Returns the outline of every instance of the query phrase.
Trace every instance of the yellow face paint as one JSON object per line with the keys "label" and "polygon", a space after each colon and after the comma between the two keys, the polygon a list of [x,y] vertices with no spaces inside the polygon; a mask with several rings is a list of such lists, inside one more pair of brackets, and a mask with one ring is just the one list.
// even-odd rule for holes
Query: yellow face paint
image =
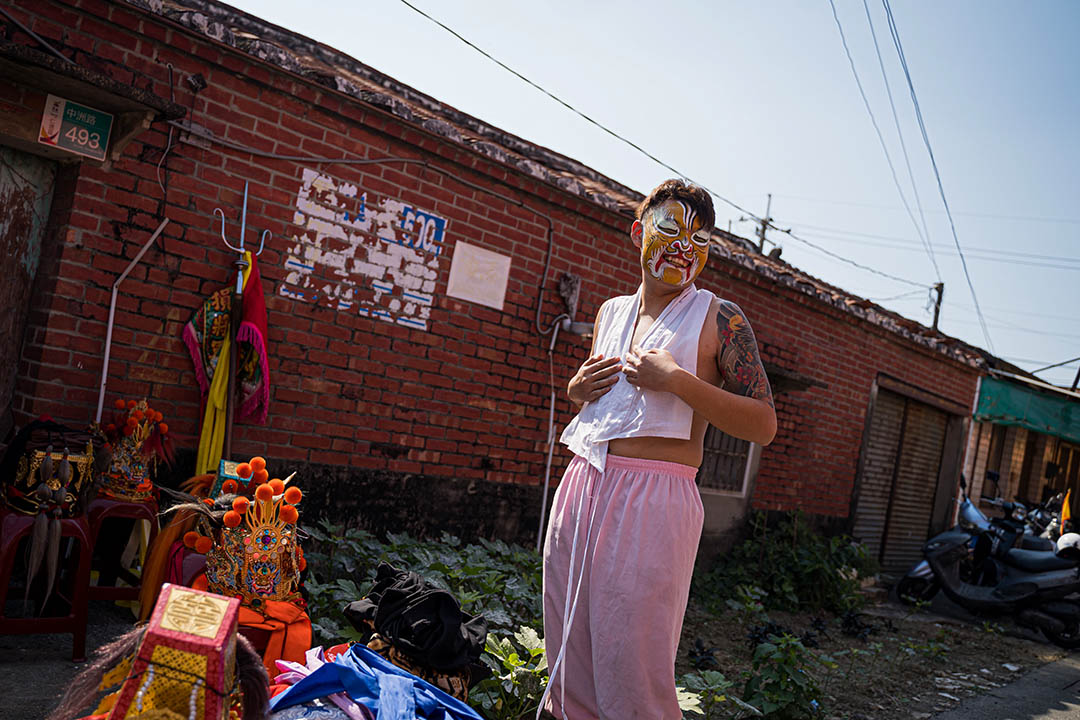
{"label": "yellow face paint", "polygon": [[668,284],[681,287],[693,282],[702,271],[708,258],[709,238],[701,219],[686,202],[672,199],[650,209],[643,220],[642,251],[641,261],[644,268],[651,276]]}

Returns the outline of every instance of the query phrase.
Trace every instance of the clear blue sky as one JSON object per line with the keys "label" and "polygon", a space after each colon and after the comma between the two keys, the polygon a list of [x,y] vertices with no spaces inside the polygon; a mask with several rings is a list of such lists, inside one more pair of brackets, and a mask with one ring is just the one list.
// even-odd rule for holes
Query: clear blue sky
{"label": "clear blue sky", "polygon": [[[421,8],[527,77],[693,178],[759,215],[770,192],[775,224],[862,264],[928,285],[938,278],[904,207],[852,74],[828,0],[617,2],[606,0],[517,3],[482,0],[412,0]],[[1069,0],[892,1],[893,12],[968,268],[997,354],[1029,369],[1080,356],[1080,45],[1080,3]],[[297,2],[238,0],[235,6],[342,50],[374,68],[498,127],[577,159],[643,193],[671,173],[583,120],[500,68],[397,0]],[[948,333],[986,348],[880,1],[868,1],[931,242],[946,290],[940,327]],[[919,217],[862,0],[835,0],[855,65],[915,218]],[[847,265],[774,231],[786,261],[865,298],[887,298],[919,290]],[[881,304],[929,325],[926,291]],[[736,211],[717,200],[717,224],[750,238],[754,228]],[[1057,384],[1071,383],[1078,363],[1039,374]]]}

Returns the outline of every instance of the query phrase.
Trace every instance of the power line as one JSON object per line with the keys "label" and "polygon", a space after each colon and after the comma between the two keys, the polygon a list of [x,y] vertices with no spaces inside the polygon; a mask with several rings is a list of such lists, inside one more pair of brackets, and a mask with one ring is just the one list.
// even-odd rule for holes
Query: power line
{"label": "power line", "polygon": [[[406,6],[443,29],[477,52],[574,113],[599,129],[629,146],[658,164],[686,180],[692,180],[675,168],[644,149],[639,145],[605,126],[502,62],[449,27],[406,0],[399,0]],[[751,216],[756,220],[762,220],[758,216],[708,187],[695,181],[694,182],[720,200],[739,211]]]}
{"label": "power line", "polygon": [[[1030,325],[1020,325],[1002,318],[993,316],[986,317],[994,323],[990,326],[1049,337],[1075,339],[1080,339],[1080,335],[1067,333],[1057,333],[1035,328]],[[1027,318],[1031,320],[1052,320],[1061,319],[1061,316],[1033,313],[1026,313]],[[889,298],[882,298],[881,302],[889,301],[914,300],[913,293],[909,293]],[[950,309],[974,312],[972,307],[959,303],[949,303]],[[954,317],[951,321],[966,324],[976,323],[977,321],[962,320]],[[877,302],[875,298],[868,298]]]}
{"label": "power line", "polygon": [[882,0],[887,16],[891,34],[901,63],[908,86],[923,140],[928,153],[948,220],[955,245],[960,256],[962,268],[983,330],[984,337],[990,351],[994,352],[993,345],[979,304],[962,249],[960,245],[953,218],[947,200],[938,168],[927,133],[924,121],[910,74],[893,14],[888,0]]}
{"label": "power line", "polygon": [[[1080,264],[1073,265],[1078,261],[1073,259],[1054,256],[1045,256],[1015,253],[1008,251],[986,251],[978,250],[973,253],[969,251],[969,255],[974,259],[990,262],[1004,263],[1037,267],[1042,267],[1070,271],[1080,271]],[[902,244],[883,242],[875,242],[862,239],[836,236],[827,233],[809,232],[808,236],[821,239],[860,244],[866,246],[886,248],[909,251],[919,251],[921,248],[914,247],[914,243],[909,242]],[[1038,258],[1052,261],[1050,262],[1037,262]],[[938,246],[944,249],[952,249],[947,246]],[[1005,257],[993,257],[996,253]],[[1063,266],[1061,262],[1070,263]],[[1026,258],[1036,258],[1030,261]]]}
{"label": "power line", "polygon": [[[1044,331],[1033,328],[1028,328],[1011,325],[1007,323],[998,322],[989,326],[1012,332],[1021,332],[1042,337],[1064,339],[1068,340],[1075,339],[1080,339],[1080,335],[1064,333],[1056,333]],[[967,320],[952,318],[950,322],[962,324],[976,324],[977,320]]]}
{"label": "power line", "polygon": [[786,234],[793,239],[809,246],[831,257],[863,270],[906,284],[922,288],[928,289],[932,286],[926,284],[913,281],[890,274],[862,264],[833,252],[821,246],[795,234],[789,229],[778,228],[773,223],[768,223],[769,227]]}
{"label": "power line", "polygon": [[[890,85],[879,46],[874,26],[869,9],[868,0],[863,0],[864,7],[883,80],[898,137],[922,226],[923,233],[919,236],[924,243],[938,274],[938,280],[941,281],[940,273],[933,251],[928,227],[918,191],[904,137],[898,117]],[[905,206],[910,217],[910,209],[905,202]]]}
{"label": "power line", "polygon": [[[608,128],[526,77],[465,38],[460,34],[406,0],[399,0],[406,6],[443,29],[468,46],[515,76],[546,95],[599,129],[633,148],[658,164],[682,178],[690,180],[687,176],[647,151],[637,144]],[[770,227],[789,236],[834,258],[858,268],[896,281],[928,289],[930,286],[883,272],[841,256],[794,234],[788,229],[779,228],[752,212],[701,183],[697,183],[710,194],[732,207],[759,222],[765,222]]]}
{"label": "power line", "polygon": [[[959,212],[955,215],[970,217],[1024,221],[1069,224],[1080,224],[1080,218],[1058,218],[1042,216],[1014,215],[991,213]],[[772,193],[777,197],[800,200],[810,202],[898,211],[904,210],[903,208],[875,203],[865,203],[841,200],[834,200],[781,193]],[[944,211],[928,209],[924,211],[943,215]]]}
{"label": "power line", "polygon": [[[834,239],[846,239],[835,235],[848,235],[858,237],[894,241],[909,245],[917,245],[918,243],[902,236],[885,235],[817,225],[788,219],[783,222],[793,226],[810,229],[810,235],[820,237],[830,237]],[[1080,263],[1080,256],[1072,257],[1067,256],[1049,255],[984,247],[970,247],[969,252],[1025,258],[1043,259],[1057,262],[1074,263]],[[953,249],[950,245],[936,244],[933,246],[942,249]]]}
{"label": "power line", "polygon": [[[840,21],[837,13],[834,0],[829,0],[842,43],[846,55],[859,92],[883,151],[893,180],[902,201],[915,228],[917,233],[925,246],[934,268],[938,280],[941,281],[941,274],[928,240],[923,234],[912,212],[898,179],[894,164],[865,92],[856,68]],[[908,166],[910,172],[910,162]]]}
{"label": "power line", "polygon": [[1030,371],[1032,374],[1044,371],[1050,369],[1067,365],[1080,360],[1080,357],[1076,357],[1068,360],[1048,365],[1039,368],[1035,370]]}
{"label": "power line", "polygon": [[[1033,317],[1037,318],[1075,321],[1077,317],[1073,316],[1052,314],[1013,309],[994,307],[988,307],[989,310],[1003,313],[1021,315],[1025,317]],[[962,308],[971,311],[975,310],[971,307],[960,303],[952,303],[953,306]]]}
{"label": "power line", "polygon": [[917,290],[888,297],[871,297],[866,299],[876,302],[885,302],[914,297],[923,295],[923,290]]}

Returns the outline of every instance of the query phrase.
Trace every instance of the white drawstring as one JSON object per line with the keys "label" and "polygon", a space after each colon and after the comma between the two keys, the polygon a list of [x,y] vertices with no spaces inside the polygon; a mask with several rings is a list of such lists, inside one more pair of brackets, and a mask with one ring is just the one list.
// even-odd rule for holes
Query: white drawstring
{"label": "white drawstring", "polygon": [[588,523],[580,570],[574,590],[573,600],[569,603],[571,587],[574,583],[574,563],[579,532],[582,506],[586,497],[590,495],[593,473],[589,472],[584,490],[579,499],[577,511],[575,515],[575,528],[571,547],[570,562],[564,606],[562,635],[560,651],[554,663],[549,666],[549,680],[542,697],[537,711],[536,720],[540,720],[540,715],[552,689],[551,679],[559,672],[560,694],[560,707],[565,715],[565,666],[563,662],[566,652],[570,629],[575,615],[581,588],[591,535],[598,503],[593,501]]}

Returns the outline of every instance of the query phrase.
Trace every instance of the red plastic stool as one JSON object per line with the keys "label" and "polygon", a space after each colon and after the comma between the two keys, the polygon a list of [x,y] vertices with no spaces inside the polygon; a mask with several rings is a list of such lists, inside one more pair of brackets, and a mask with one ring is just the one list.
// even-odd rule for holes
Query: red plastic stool
{"label": "red plastic stool", "polygon": [[[79,544],[79,558],[70,605],[70,612],[67,616],[51,617],[9,618],[3,615],[12,571],[21,538],[31,535],[35,518],[5,509],[0,507],[0,634],[72,633],[73,637],[72,660],[78,662],[85,661],[85,644],[87,621],[87,607],[92,545],[89,527],[85,515],[61,520],[61,536],[75,538]],[[56,587],[55,592],[60,593],[61,589]]]}
{"label": "red plastic stool", "polygon": [[[127,501],[100,496],[89,502],[87,513],[89,519],[90,535],[95,545],[103,522],[106,518],[124,518],[150,521],[150,532],[147,547],[151,547],[159,531],[158,508],[156,500],[152,497],[143,502]],[[129,587],[89,585],[90,599],[113,600],[138,600],[141,584]]]}

